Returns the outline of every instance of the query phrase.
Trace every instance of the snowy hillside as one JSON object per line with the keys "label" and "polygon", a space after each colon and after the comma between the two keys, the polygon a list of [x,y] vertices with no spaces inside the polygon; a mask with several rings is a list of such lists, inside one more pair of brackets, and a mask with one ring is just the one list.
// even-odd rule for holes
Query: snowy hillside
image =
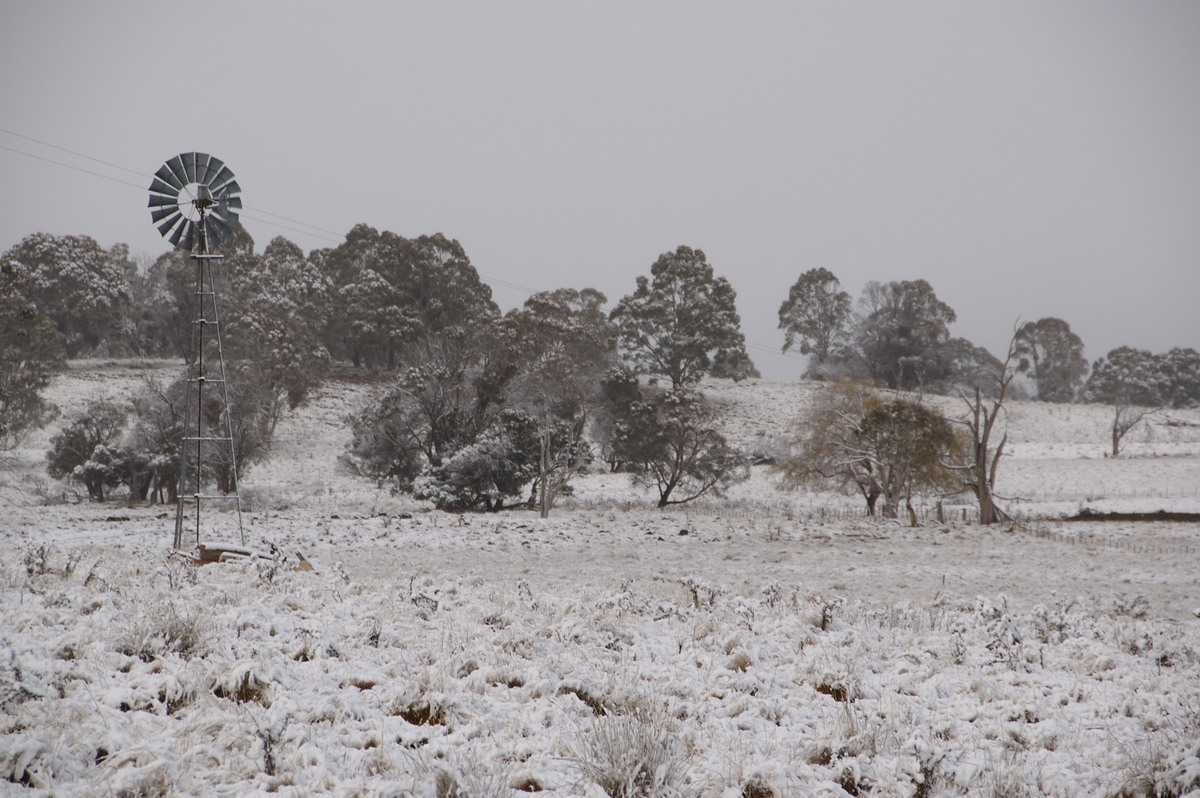
{"label": "snowy hillside", "polygon": [[[437,512],[340,471],[336,463],[348,436],[341,420],[379,387],[363,380],[328,384],[310,405],[280,423],[273,457],[244,478],[247,541],[275,558],[198,567],[169,551],[174,508],[66,502],[40,469],[51,428],[31,437],[0,472],[7,556],[0,565],[0,794],[158,795],[338,794],[437,796],[845,796],[1080,796],[1200,795],[1200,526],[1191,522],[1062,522],[1080,509],[1200,512],[1200,430],[1184,426],[1148,429],[1128,446],[1130,457],[1106,458],[1109,408],[1013,403],[1008,419],[1012,455],[1001,464],[998,488],[1028,523],[982,529],[956,516],[916,528],[861,518],[853,497],[781,492],[765,467],[727,497],[663,513],[621,475],[587,474],[573,498],[545,521],[528,512],[456,516]],[[732,440],[749,449],[777,439],[817,387],[808,384],[756,380],[705,383]],[[78,364],[54,382],[49,396],[67,414],[97,396],[126,397],[149,373],[169,373],[172,364]],[[318,570],[293,571],[299,553]],[[951,413],[955,400],[929,398]]]}

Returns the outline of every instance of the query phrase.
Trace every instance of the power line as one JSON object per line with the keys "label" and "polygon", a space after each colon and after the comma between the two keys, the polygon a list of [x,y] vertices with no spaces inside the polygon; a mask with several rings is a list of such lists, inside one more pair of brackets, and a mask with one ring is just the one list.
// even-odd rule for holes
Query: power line
{"label": "power line", "polygon": [[[0,132],[14,136],[57,150],[89,160],[123,171],[142,176],[143,172],[109,162],[81,153],[23,134],[10,130],[4,128],[0,128]],[[52,160],[51,163],[57,163]]]}
{"label": "power line", "polygon": [[[136,188],[142,189],[143,187],[130,182],[97,172],[86,169],[42,156],[20,150],[6,145],[0,144],[0,148],[15,153],[56,165],[91,175]],[[99,161],[101,164],[106,162]]]}

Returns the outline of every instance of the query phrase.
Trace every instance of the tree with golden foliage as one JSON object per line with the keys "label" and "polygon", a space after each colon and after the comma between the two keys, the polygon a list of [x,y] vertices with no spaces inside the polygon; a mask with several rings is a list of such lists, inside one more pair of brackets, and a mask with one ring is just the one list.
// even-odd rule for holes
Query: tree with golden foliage
{"label": "tree with golden foliage", "polygon": [[886,398],[867,384],[845,381],[828,386],[794,425],[790,455],[779,464],[786,483],[794,487],[805,485],[824,485],[858,492],[866,501],[868,514],[875,515],[880,498],[884,517],[897,517],[902,503],[912,523],[917,524],[912,498],[922,492],[955,493],[962,487],[951,464],[964,450],[964,445],[948,420],[922,404],[905,398]]}

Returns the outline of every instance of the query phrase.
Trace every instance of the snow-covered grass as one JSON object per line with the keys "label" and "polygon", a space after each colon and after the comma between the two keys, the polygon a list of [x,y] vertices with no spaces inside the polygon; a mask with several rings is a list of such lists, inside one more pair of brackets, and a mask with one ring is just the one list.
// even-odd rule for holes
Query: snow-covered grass
{"label": "snow-covered grass", "polygon": [[[35,435],[4,471],[4,557],[0,565],[0,791],[94,795],[322,793],[423,796],[840,796],[1117,796],[1200,794],[1200,535],[1195,524],[1037,521],[1025,526],[982,528],[953,517],[915,529],[827,512],[854,503],[841,497],[781,493],[762,468],[727,500],[662,513],[618,475],[587,475],[573,500],[544,521],[527,512],[461,516],[437,513],[337,470],[345,435],[339,421],[373,388],[348,381],[328,386],[309,407],[281,423],[274,459],[246,475],[248,542],[276,557],[199,567],[170,551],[173,508],[50,502],[60,491],[35,472],[51,429]],[[1016,406],[1011,418],[1014,455],[1001,466],[1000,491],[1026,495],[1025,510],[1200,509],[1186,489],[1200,484],[1200,441],[1142,440],[1136,457],[1104,458],[1105,408]],[[779,434],[813,386],[757,381],[706,385],[728,408],[727,433],[744,446]],[[99,391],[120,397],[149,369],[97,364],[58,378],[50,396],[68,411]],[[293,571],[297,552],[315,562],[317,571]]]}

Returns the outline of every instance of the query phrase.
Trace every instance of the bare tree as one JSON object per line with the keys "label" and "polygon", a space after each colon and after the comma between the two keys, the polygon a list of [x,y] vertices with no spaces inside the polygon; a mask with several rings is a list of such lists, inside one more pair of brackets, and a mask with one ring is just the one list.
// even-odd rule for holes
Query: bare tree
{"label": "bare tree", "polygon": [[992,448],[991,442],[997,420],[1002,413],[1007,392],[1017,372],[1011,367],[1018,350],[1018,338],[1015,332],[1009,345],[1006,357],[999,369],[989,375],[994,384],[994,395],[987,399],[979,383],[975,385],[973,398],[959,391],[968,408],[963,421],[971,435],[971,456],[969,462],[959,468],[966,473],[965,485],[977,498],[980,510],[980,524],[989,525],[1010,517],[995,504],[995,480],[1000,459],[1007,441],[1007,430],[1002,436],[999,444]]}
{"label": "bare tree", "polygon": [[1113,407],[1114,415],[1111,430],[1111,450],[1113,458],[1119,456],[1123,438],[1136,426],[1150,417],[1165,404],[1163,394],[1164,380],[1157,358],[1148,351],[1123,346],[1113,350],[1095,362],[1093,371],[1086,384],[1084,395],[1086,401],[1107,403]]}

